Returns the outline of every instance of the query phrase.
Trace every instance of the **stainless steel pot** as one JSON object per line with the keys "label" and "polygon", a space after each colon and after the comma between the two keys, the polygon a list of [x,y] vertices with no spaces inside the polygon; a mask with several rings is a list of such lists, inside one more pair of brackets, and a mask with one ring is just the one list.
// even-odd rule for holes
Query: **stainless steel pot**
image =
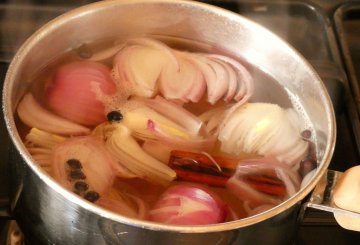
{"label": "stainless steel pot", "polygon": [[[121,0],[117,1],[104,1],[79,8],[63,15],[46,25],[30,37],[19,50],[10,65],[3,90],[3,109],[8,131],[15,147],[11,155],[12,203],[13,212],[26,237],[36,244],[171,244],[289,244],[295,232],[299,208],[304,197],[309,194],[326,171],[332,155],[335,143],[335,121],[333,109],[329,97],[321,80],[304,58],[291,47],[276,36],[260,26],[240,16],[218,8],[197,2],[174,0]],[[280,86],[300,104],[314,128],[319,166],[316,173],[305,187],[294,196],[280,205],[261,214],[248,218],[221,224],[201,226],[172,226],[131,219],[109,212],[83,200],[62,188],[34,163],[21,140],[15,124],[14,112],[17,104],[35,73],[66,50],[77,47],[90,41],[108,38],[122,39],[145,34],[176,37],[208,43],[226,50],[239,56],[251,65],[260,69],[276,80]],[[270,85],[263,83],[265,87]]]}

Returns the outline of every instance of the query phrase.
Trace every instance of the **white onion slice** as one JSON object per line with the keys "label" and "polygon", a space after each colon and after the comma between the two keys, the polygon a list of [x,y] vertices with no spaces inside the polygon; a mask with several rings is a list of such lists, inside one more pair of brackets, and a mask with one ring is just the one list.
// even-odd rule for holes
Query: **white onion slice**
{"label": "white onion slice", "polygon": [[[220,55],[211,55],[209,56],[223,61],[230,64],[231,65],[236,69],[238,76],[238,83],[242,83],[245,85],[246,90],[245,94],[252,94],[252,93],[254,89],[254,85],[253,80],[251,75],[245,67],[240,63],[234,59],[231,58],[226,56]],[[239,101],[240,100],[245,96],[242,90],[241,89],[242,85],[240,84],[238,86],[238,91],[236,95],[235,96],[235,100]]]}
{"label": "white onion slice", "polygon": [[178,66],[170,62],[164,65],[159,78],[159,89],[162,95],[167,99],[179,99],[185,102],[191,101],[194,102],[198,102],[201,98],[205,90],[205,83],[202,74],[198,68],[184,55],[177,53]]}
{"label": "white onion slice", "polygon": [[17,112],[21,121],[25,124],[30,127],[36,128],[47,131],[52,133],[66,135],[84,135],[90,133],[90,129],[76,123],[63,118],[54,114],[40,106],[31,93],[27,93],[20,102],[17,108]]}
{"label": "white onion slice", "polygon": [[134,44],[142,45],[156,49],[164,53],[168,57],[169,61],[177,65],[178,67],[178,62],[175,55],[174,50],[169,47],[163,43],[154,39],[143,37],[141,38],[133,38],[128,40],[127,43],[131,45]]}
{"label": "white onion slice", "polygon": [[307,152],[308,142],[301,139],[299,125],[295,125],[289,118],[286,111],[277,105],[265,103],[248,103],[239,108],[231,109],[233,112],[226,117],[220,130],[219,135],[219,139],[222,143],[221,148],[224,152],[234,154],[240,152],[255,153],[267,156],[274,156],[279,160],[293,166],[298,166],[301,159]]}
{"label": "white onion slice", "polygon": [[229,86],[227,70],[222,64],[207,56],[202,54],[196,54],[188,53],[187,55],[202,73],[206,84],[208,100],[209,103],[214,104],[227,92]]}
{"label": "white onion slice", "polygon": [[135,174],[139,177],[154,183],[157,183],[162,185],[166,185],[176,177],[176,173],[170,168],[165,164],[159,161],[148,154],[144,151],[138,143],[131,135],[129,129],[120,124],[117,124],[112,133],[108,137],[106,143],[107,148],[117,160],[117,162],[125,167]]}
{"label": "white onion slice", "polygon": [[230,102],[234,97],[236,92],[240,85],[239,83],[238,85],[238,77],[233,67],[229,64],[225,62],[224,62],[220,59],[213,58],[215,60],[223,66],[227,75],[228,83],[228,87],[227,92],[224,97],[224,101],[226,102]]}
{"label": "white onion slice", "polygon": [[145,104],[156,111],[160,113],[169,119],[178,124],[188,131],[191,134],[198,134],[202,126],[203,122],[197,117],[191,113],[187,110],[175,103],[165,99],[160,96],[156,96],[155,99],[149,99],[143,100]]}
{"label": "white onion slice", "polygon": [[157,139],[164,144],[166,144],[174,149],[190,150],[208,151],[214,147],[216,140],[216,135],[209,136],[208,138],[202,138],[198,137],[194,138],[184,138],[169,134],[160,128],[154,121],[150,120],[148,122],[148,128],[150,132],[152,132]]}
{"label": "white onion slice", "polygon": [[89,189],[97,192],[101,196],[107,189],[111,187],[115,178],[115,174],[114,167],[116,164],[105,148],[102,141],[100,141],[93,137],[89,136],[85,137],[80,137],[69,139],[58,145],[53,149],[52,156],[53,176],[58,182],[60,184],[70,191],[74,190],[74,184],[78,179],[72,180],[69,176],[69,172],[67,164],[67,160],[74,159],[79,160],[82,166],[81,171],[85,174],[86,178],[84,181],[89,185]]}
{"label": "white onion slice", "polygon": [[153,157],[160,161],[164,163],[168,163],[169,161],[172,149],[170,147],[160,143],[161,142],[147,140],[143,143],[142,147],[144,150],[146,152]]}
{"label": "white onion slice", "polygon": [[168,63],[168,58],[162,51],[145,46],[138,45],[134,45],[123,48],[116,56],[114,60],[114,70],[116,71],[118,87],[125,90],[129,95],[133,94],[146,97],[152,97],[157,91],[157,80],[164,65]]}
{"label": "white onion slice", "polygon": [[135,38],[127,40],[128,41],[123,44],[124,46],[116,56],[114,60],[114,76],[119,88],[123,89],[127,95],[137,95],[147,97],[152,97],[157,91],[157,81],[161,71],[166,64],[172,64],[178,71],[179,65],[177,59],[172,49],[159,41],[147,38]]}
{"label": "white onion slice", "polygon": [[165,116],[157,112],[149,107],[144,106],[140,101],[134,101],[138,105],[132,109],[126,110],[122,113],[123,117],[122,124],[132,131],[132,136],[142,139],[154,139],[154,135],[148,130],[148,120],[151,120],[155,122],[165,131],[169,134],[172,135],[184,138],[189,138],[191,134],[187,130],[171,120]]}

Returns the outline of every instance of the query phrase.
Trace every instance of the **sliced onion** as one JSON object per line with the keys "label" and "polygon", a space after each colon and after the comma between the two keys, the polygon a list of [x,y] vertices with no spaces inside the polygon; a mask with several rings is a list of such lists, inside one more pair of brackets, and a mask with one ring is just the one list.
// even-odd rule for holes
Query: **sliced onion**
{"label": "sliced onion", "polygon": [[221,64],[224,68],[227,75],[228,84],[228,88],[226,93],[224,97],[224,101],[226,102],[230,102],[234,97],[236,93],[238,88],[239,88],[240,84],[238,84],[238,77],[235,71],[232,66],[225,62],[224,62],[220,59],[213,59],[217,62]]}
{"label": "sliced onion", "polygon": [[47,132],[36,128],[32,128],[29,133],[25,136],[26,141],[25,141],[27,148],[31,148],[34,147],[34,153],[49,153],[49,149],[51,152],[52,148],[66,140],[67,138]]}
{"label": "sliced onion", "polygon": [[300,130],[299,125],[295,125],[288,117],[286,111],[277,105],[264,103],[249,103],[237,108],[229,115],[225,119],[219,133],[219,139],[221,142],[221,148],[225,153],[236,154],[240,152],[255,153],[266,156],[274,156],[279,160],[293,166],[299,166],[299,160],[306,154],[308,146],[308,142],[303,141],[300,135]]}
{"label": "sliced onion", "polygon": [[187,110],[175,103],[165,99],[160,96],[156,96],[154,99],[143,100],[148,106],[181,126],[185,129],[191,134],[198,134],[202,126],[203,122],[197,117],[191,113]]}
{"label": "sliced onion", "polygon": [[133,135],[138,138],[143,139],[154,139],[154,135],[148,129],[148,120],[154,121],[160,127],[169,134],[172,135],[187,139],[191,137],[190,132],[165,116],[146,106],[139,101],[135,101],[136,104],[135,107],[127,110],[124,110],[122,124],[131,130]]}
{"label": "sliced onion", "polygon": [[56,135],[40,130],[36,128],[32,128],[25,138],[25,144],[28,151],[31,155],[34,160],[40,167],[51,175],[52,173],[52,161],[51,156],[53,147],[59,144],[67,139],[67,138]]}
{"label": "sliced onion", "polygon": [[[300,185],[301,179],[298,173],[288,166],[288,165],[278,161],[277,159],[270,157],[265,157],[267,158],[251,159],[247,159],[240,162],[239,163],[237,168],[243,173],[252,173],[267,169],[281,170],[290,180],[292,182],[296,189],[298,189]],[[277,176],[282,180],[285,180],[281,176]],[[287,180],[283,182],[286,184]]]}
{"label": "sliced onion", "polygon": [[150,212],[150,220],[161,223],[183,225],[204,225],[224,222],[227,215],[227,209],[225,205],[219,197],[203,186],[197,185],[179,184],[170,187],[164,192],[154,207]]}
{"label": "sliced onion", "polygon": [[83,125],[94,126],[106,120],[105,115],[105,109],[103,103],[96,98],[96,94],[94,90],[94,86],[98,85],[103,93],[108,95],[113,93],[116,91],[116,87],[110,75],[110,69],[103,64],[89,61],[85,61],[81,62],[75,62],[64,65],[57,69],[46,89],[46,97],[47,103],[51,109],[55,111],[58,115]]}
{"label": "sliced onion", "polygon": [[189,57],[202,73],[205,81],[206,82],[208,101],[211,104],[215,104],[226,92],[229,86],[228,79],[228,75],[225,67],[220,63],[204,55],[198,54],[188,54]]}
{"label": "sliced onion", "polygon": [[150,97],[157,93],[157,80],[164,65],[169,62],[167,55],[160,50],[145,46],[139,45],[134,45],[123,48],[116,56],[114,60],[114,70],[117,72],[119,81],[117,81],[119,87],[123,89],[131,95],[135,95],[147,97]]}
{"label": "sliced onion", "polygon": [[196,150],[201,151],[208,151],[214,147],[216,140],[216,135],[213,135],[209,137],[205,138],[196,137],[194,138],[187,138],[179,137],[175,135],[171,135],[169,134],[165,131],[160,128],[154,121],[150,120],[148,120],[148,128],[160,142],[169,146],[174,149],[179,149],[192,151]]}
{"label": "sliced onion", "polygon": [[172,149],[169,147],[165,145],[160,143],[161,142],[152,141],[148,140],[150,141],[145,141],[142,146],[143,150],[153,157],[162,162],[167,163],[169,162],[170,156]]}
{"label": "sliced onion", "polygon": [[90,130],[87,128],[74,122],[68,120],[56,115],[45,109],[36,101],[32,94],[28,93],[24,95],[17,108],[17,112],[20,119],[23,123],[30,127],[37,128],[49,132],[57,134],[68,135],[82,135],[89,134]]}
{"label": "sliced onion", "polygon": [[245,94],[249,94],[251,95],[254,89],[254,85],[253,80],[251,75],[245,67],[240,63],[234,59],[231,58],[226,56],[215,54],[217,55],[209,55],[209,56],[223,61],[233,66],[237,72],[238,76],[238,81],[239,85],[236,87],[238,87],[238,91],[235,96],[235,98],[238,102],[240,100],[244,97],[244,93],[241,89],[243,86],[242,87],[242,83],[246,89],[246,90]]}
{"label": "sliced onion", "polygon": [[179,63],[178,62],[176,58],[175,54],[173,50],[163,43],[154,39],[143,37],[141,38],[133,38],[128,40],[127,43],[130,44],[135,44],[142,45],[156,49],[164,53],[168,57],[169,61],[175,64]]}
{"label": "sliced onion", "polygon": [[225,113],[226,111],[231,105],[224,105],[226,106],[222,106],[214,108],[211,110],[205,112],[198,117],[203,121],[206,126],[205,125],[205,129],[208,134],[212,133],[214,134],[218,134],[218,129],[219,125],[223,122]]}
{"label": "sliced onion", "polygon": [[118,124],[112,133],[108,137],[106,143],[106,147],[112,154],[116,158],[117,162],[123,166],[128,169],[138,177],[157,184],[166,185],[176,177],[176,173],[164,163],[161,162],[151,156],[144,151],[138,143],[131,135],[129,129],[120,124]]}
{"label": "sliced onion", "polygon": [[128,95],[137,95],[147,97],[151,97],[157,92],[158,86],[156,84],[161,71],[166,64],[173,64],[178,70],[178,62],[173,51],[163,43],[149,38],[134,38],[127,41],[124,46],[116,56],[114,60],[114,66],[113,71],[118,85],[121,89],[125,90]]}
{"label": "sliced onion", "polygon": [[[246,201],[251,204],[257,206],[266,204],[270,204],[274,205],[278,204],[293,195],[299,190],[300,186],[300,176],[287,165],[279,162],[273,158],[262,158],[260,159],[250,159],[244,160],[239,162],[237,169],[234,175],[228,180],[227,185],[230,191],[234,193],[240,200]],[[260,174],[264,172],[264,170],[272,170],[276,173],[278,178],[283,182],[285,186],[287,191],[287,195],[281,199],[261,192],[255,189],[248,184],[243,180],[242,180],[244,176],[255,174]]]}
{"label": "sliced onion", "polygon": [[[111,187],[115,178],[115,174],[116,164],[105,148],[102,142],[91,136],[80,137],[69,139],[58,145],[53,149],[52,158],[53,177],[63,186],[68,190],[76,192],[75,185],[76,182],[81,180],[86,182],[89,187],[87,191],[95,191],[101,196],[107,189]],[[81,167],[80,171],[85,175],[85,179],[79,178],[72,178],[70,174],[73,171],[78,171],[72,169],[66,162],[71,159],[76,159],[81,163]]]}
{"label": "sliced onion", "polygon": [[185,102],[190,101],[194,102],[198,102],[201,98],[205,91],[205,83],[201,72],[184,54],[178,53],[177,55],[178,65],[170,62],[164,65],[159,78],[159,89],[162,95],[167,99],[179,99]]}

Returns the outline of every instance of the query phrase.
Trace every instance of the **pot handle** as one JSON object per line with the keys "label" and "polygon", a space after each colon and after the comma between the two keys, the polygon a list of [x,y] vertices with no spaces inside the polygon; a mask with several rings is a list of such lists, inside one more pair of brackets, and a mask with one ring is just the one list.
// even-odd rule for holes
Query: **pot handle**
{"label": "pot handle", "polygon": [[304,204],[299,217],[303,217],[306,209],[308,208],[312,208],[333,213],[335,218],[339,225],[348,230],[360,231],[360,166],[355,166],[344,172],[344,173],[332,170],[328,170],[321,179],[316,186],[310,197],[309,201]]}

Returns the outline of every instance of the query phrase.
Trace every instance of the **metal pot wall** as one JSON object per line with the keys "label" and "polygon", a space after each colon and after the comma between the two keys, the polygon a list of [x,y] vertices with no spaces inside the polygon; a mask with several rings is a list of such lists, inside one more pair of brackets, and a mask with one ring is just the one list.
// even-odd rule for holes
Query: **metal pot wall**
{"label": "metal pot wall", "polygon": [[[300,203],[311,191],[326,171],[332,155],[335,141],[335,122],[333,110],[328,94],[320,79],[309,64],[292,48],[276,36],[260,26],[240,16],[215,7],[200,3],[174,0],[124,0],[120,1],[104,1],[79,8],[63,15],[47,24],[28,39],[15,56],[9,68],[3,90],[3,110],[8,130],[15,147],[11,158],[12,190],[12,204],[13,212],[26,237],[38,244],[171,244],[290,244],[294,234]],[[14,114],[17,103],[28,87],[33,75],[66,50],[78,47],[87,42],[106,38],[124,39],[145,34],[176,37],[208,43],[241,57],[251,66],[259,68],[277,81],[280,86],[273,92],[284,91],[296,99],[303,109],[314,128],[319,166],[311,181],[297,194],[280,205],[259,215],[227,223],[203,226],[172,226],[131,219],[109,212],[83,200],[64,189],[35,164],[21,141],[15,122]],[[263,90],[272,91],[272,83],[262,82]]]}

